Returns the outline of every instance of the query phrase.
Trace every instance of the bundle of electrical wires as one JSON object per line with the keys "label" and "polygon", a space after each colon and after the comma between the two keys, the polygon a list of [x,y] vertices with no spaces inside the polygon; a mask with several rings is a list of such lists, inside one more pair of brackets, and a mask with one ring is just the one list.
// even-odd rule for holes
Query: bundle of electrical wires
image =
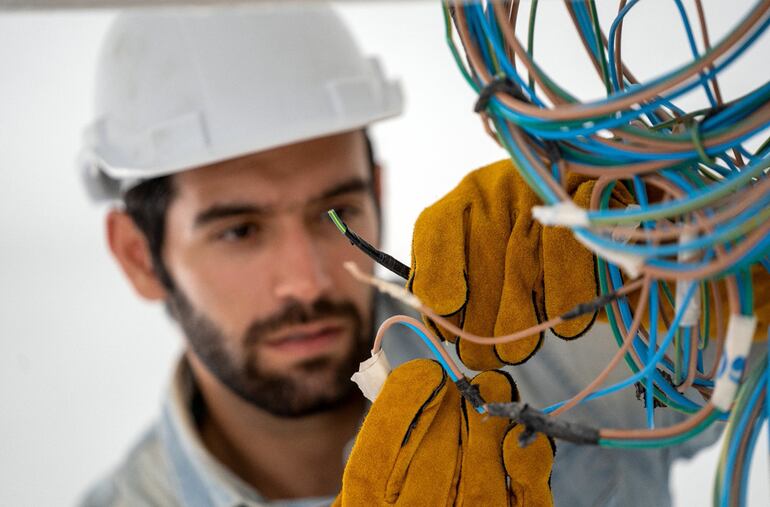
{"label": "bundle of electrical wires", "polygon": [[[759,0],[722,39],[711,45],[703,5],[695,0],[702,42],[699,49],[693,27],[681,0],[672,0],[686,34],[692,60],[643,83],[622,59],[623,24],[639,0],[622,0],[610,25],[602,27],[594,0],[563,1],[564,6],[607,95],[589,102],[581,102],[536,62],[533,43],[538,1],[531,1],[526,38],[517,33],[520,2],[444,2],[447,41],[462,75],[479,96],[476,106],[487,132],[510,154],[516,168],[545,205],[533,209],[533,215],[544,224],[570,227],[574,235],[596,255],[601,294],[616,294],[636,282],[635,297],[615,297],[604,307],[620,349],[605,371],[573,398],[543,409],[544,413],[558,416],[578,403],[637,384],[645,396],[649,429],[600,429],[598,444],[609,447],[641,448],[674,445],[702,431],[716,420],[729,418],[727,443],[717,478],[715,505],[734,505],[742,502],[750,456],[759,428],[767,416],[767,359],[749,364],[747,357],[757,326],[753,285],[759,277],[767,280],[770,260],[770,81],[726,101],[718,79],[762,37],[770,24],[770,0]],[[564,187],[570,172],[596,178],[589,210],[576,207]],[[657,402],[692,415],[676,427],[654,429],[653,408]],[[600,389],[608,373],[622,360],[632,372],[624,382]],[[610,193],[620,185],[633,195],[636,204],[625,208],[610,208]],[[705,106],[685,111],[677,101],[701,90]]]}

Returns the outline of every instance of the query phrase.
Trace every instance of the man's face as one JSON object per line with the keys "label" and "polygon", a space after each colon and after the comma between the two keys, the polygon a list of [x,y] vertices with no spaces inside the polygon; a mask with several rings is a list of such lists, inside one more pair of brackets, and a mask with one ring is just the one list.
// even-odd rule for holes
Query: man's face
{"label": "man's face", "polygon": [[245,400],[276,415],[297,416],[327,409],[349,399],[354,385],[348,379],[370,347],[373,305],[371,289],[357,282],[342,267],[350,259],[369,271],[373,263],[349,244],[328,219],[325,211],[333,207],[362,236],[375,241],[379,234],[372,178],[362,131],[300,143],[182,173],[174,177],[175,196],[167,211],[163,258],[174,284],[168,299],[169,308],[184,330],[192,353],[214,377]]}

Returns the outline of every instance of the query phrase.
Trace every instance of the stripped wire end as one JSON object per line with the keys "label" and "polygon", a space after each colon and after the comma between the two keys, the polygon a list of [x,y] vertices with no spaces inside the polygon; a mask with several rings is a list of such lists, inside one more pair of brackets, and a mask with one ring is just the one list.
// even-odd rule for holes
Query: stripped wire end
{"label": "stripped wire end", "polygon": [[333,222],[337,228],[342,234],[346,234],[347,230],[346,226],[339,217],[334,209],[327,210],[328,215]]}
{"label": "stripped wire end", "polygon": [[345,269],[355,278],[359,281],[373,286],[382,292],[402,302],[419,311],[424,307],[416,296],[397,284],[391,283],[363,272],[353,261],[348,261],[344,263]]}

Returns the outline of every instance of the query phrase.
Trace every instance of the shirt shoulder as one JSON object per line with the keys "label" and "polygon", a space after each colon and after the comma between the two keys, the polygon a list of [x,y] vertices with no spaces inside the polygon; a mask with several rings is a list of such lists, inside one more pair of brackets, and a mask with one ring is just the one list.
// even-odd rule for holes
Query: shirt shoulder
{"label": "shirt shoulder", "polygon": [[96,482],[81,499],[80,507],[181,507],[181,503],[174,491],[171,474],[157,424],[145,432],[120,464],[106,476]]}

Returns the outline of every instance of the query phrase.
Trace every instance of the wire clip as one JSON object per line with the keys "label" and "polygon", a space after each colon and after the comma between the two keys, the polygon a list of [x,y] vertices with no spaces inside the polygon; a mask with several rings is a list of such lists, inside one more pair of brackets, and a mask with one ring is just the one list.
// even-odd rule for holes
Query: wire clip
{"label": "wire clip", "polygon": [[541,224],[551,226],[584,227],[590,226],[587,210],[579,207],[571,201],[564,201],[548,206],[533,206],[532,211],[533,217],[538,220]]}
{"label": "wire clip", "polygon": [[491,99],[495,94],[501,92],[506,93],[518,100],[530,103],[531,102],[522,92],[519,86],[514,83],[509,77],[503,75],[497,77],[485,85],[479,92],[478,98],[474,106],[474,112],[479,113],[486,110]]}
{"label": "wire clip", "polygon": [[392,369],[386,355],[382,349],[374,353],[373,352],[371,357],[360,364],[359,371],[353,374],[351,380],[357,384],[365,397],[372,402],[374,402]]}
{"label": "wire clip", "polygon": [[737,314],[732,314],[729,319],[724,347],[724,352],[718,370],[711,402],[716,408],[724,412],[729,411],[742,378],[746,365],[748,352],[749,352],[757,324],[756,315],[748,316]]}

